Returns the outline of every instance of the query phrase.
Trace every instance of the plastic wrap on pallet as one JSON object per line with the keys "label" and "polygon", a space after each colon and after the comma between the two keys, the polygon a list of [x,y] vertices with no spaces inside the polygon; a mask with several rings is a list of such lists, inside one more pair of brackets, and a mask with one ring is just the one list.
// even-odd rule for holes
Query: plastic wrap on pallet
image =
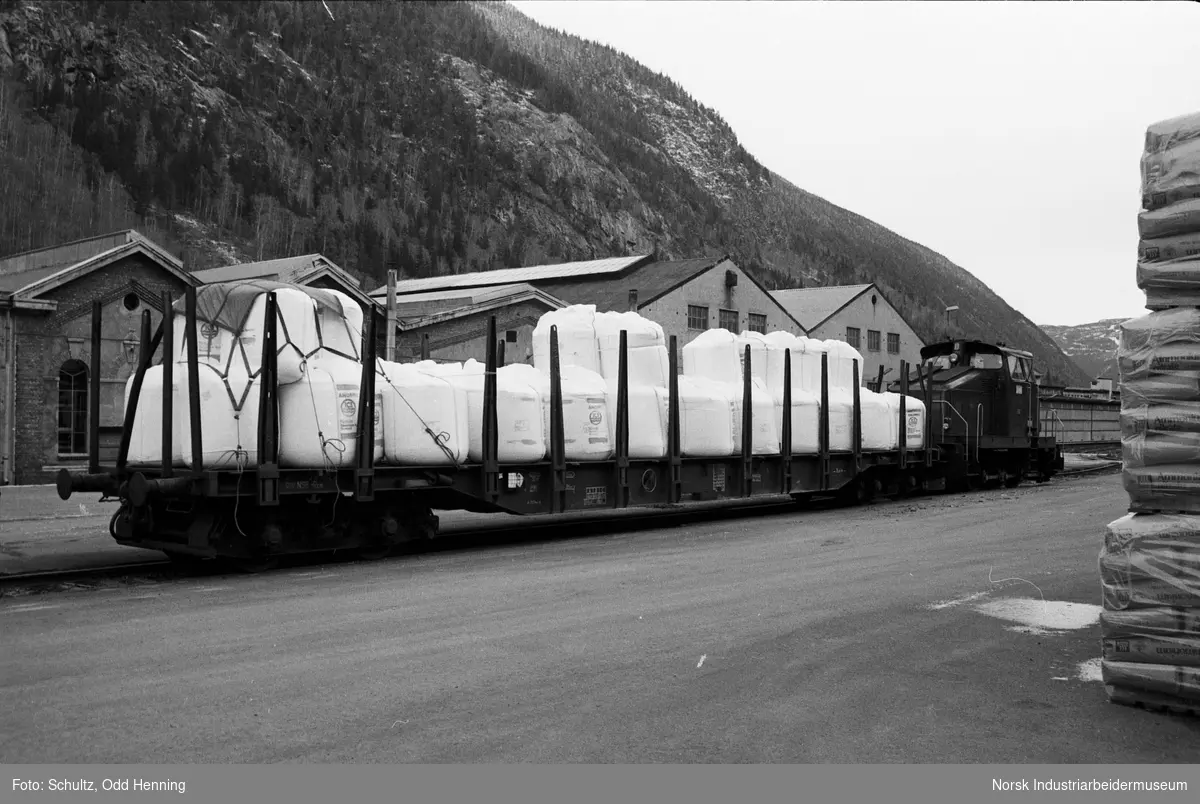
{"label": "plastic wrap on pallet", "polygon": [[[835,451],[850,451],[853,446],[853,398],[851,389],[838,387],[833,381],[833,361],[830,361],[829,370],[828,406],[829,448]],[[797,337],[802,349],[798,368],[793,360],[793,373],[799,368],[802,385],[806,392],[814,396],[819,400],[821,396],[821,354],[828,352],[828,341],[803,337]]]}
{"label": "plastic wrap on pallet", "polygon": [[1144,153],[1141,159],[1141,177],[1142,205],[1147,210],[1155,210],[1190,199],[1200,198],[1200,139],[1186,139],[1159,151]]}
{"label": "plastic wrap on pallet", "polygon": [[1159,372],[1150,377],[1146,371],[1138,378],[1121,378],[1120,386],[1122,407],[1128,406],[1132,407],[1189,402],[1200,399],[1200,370],[1193,371]]}
{"label": "plastic wrap on pallet", "polygon": [[382,396],[382,424],[384,443],[384,462],[399,465],[454,465],[467,461],[470,427],[466,390],[456,387],[445,379],[422,370],[416,365],[378,360],[380,373],[375,382]]}
{"label": "plastic wrap on pallet", "polygon": [[1122,437],[1122,459],[1124,467],[1135,468],[1144,468],[1184,464],[1200,464],[1200,433],[1173,433],[1169,434],[1138,434]]}
{"label": "plastic wrap on pallet", "polygon": [[738,353],[743,365],[744,372],[745,347],[749,346],[751,350],[751,373],[754,380],[759,382],[765,387],[769,387],[769,363],[768,352],[779,348],[766,339],[766,334],[750,331],[743,331],[737,338]]}
{"label": "plastic wrap on pallet", "polygon": [[1143,239],[1139,241],[1138,250],[1138,261],[1140,265],[1168,264],[1200,257],[1200,232],[1193,231],[1180,234],[1150,239]]}
{"label": "plastic wrap on pallet", "polygon": [[1171,664],[1196,667],[1200,665],[1200,609],[1187,609],[1164,607],[1101,611],[1100,620],[1103,656],[1107,660],[1154,664]]}
{"label": "plastic wrap on pallet", "polygon": [[571,305],[564,308],[547,312],[540,317],[532,333],[534,361],[535,367],[548,374],[550,363],[550,339],[551,327],[557,327],[560,366],[577,366],[596,373],[602,373],[596,327],[596,305]]}
{"label": "plastic wrap on pallet", "polygon": [[1193,706],[1200,701],[1200,669],[1175,665],[1136,663],[1103,659],[1101,663],[1102,680],[1104,684],[1133,692],[1142,691],[1169,696],[1188,702]]}
{"label": "plastic wrap on pallet", "polygon": [[1139,237],[1144,241],[1200,233],[1200,199],[1190,199],[1153,210],[1144,210],[1138,214],[1138,225]]}
{"label": "plastic wrap on pallet", "polygon": [[1195,401],[1200,387],[1200,311],[1192,308],[1176,308],[1152,313],[1122,323],[1117,354],[1123,406],[1135,406],[1175,401]]}
{"label": "plastic wrap on pallet", "polygon": [[[560,386],[562,401],[565,460],[573,461],[607,460],[614,452],[613,430],[616,408],[615,394],[611,395],[607,384],[602,375],[577,366],[560,367]],[[551,453],[551,380],[549,375],[527,364],[513,364],[501,368],[497,373],[529,385],[537,390],[543,402],[543,419],[542,426],[545,437],[546,455]]]}
{"label": "plastic wrap on pallet", "polygon": [[1133,505],[1143,509],[1200,513],[1200,464],[1175,463],[1146,466],[1123,465],[1123,485]]}
{"label": "plastic wrap on pallet", "polygon": [[1147,127],[1144,148],[1144,153],[1151,154],[1165,151],[1184,142],[1195,140],[1200,140],[1200,112],[1194,112],[1155,122]]}
{"label": "plastic wrap on pallet", "polygon": [[1127,514],[1108,525],[1098,561],[1101,581],[1103,608],[1108,611],[1168,606],[1188,608],[1200,605],[1200,516],[1177,514]]}

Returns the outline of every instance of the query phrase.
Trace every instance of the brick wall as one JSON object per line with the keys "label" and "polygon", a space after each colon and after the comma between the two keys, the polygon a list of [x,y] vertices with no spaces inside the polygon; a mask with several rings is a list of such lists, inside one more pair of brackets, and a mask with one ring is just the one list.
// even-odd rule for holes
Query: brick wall
{"label": "brick wall", "polygon": [[[59,304],[56,313],[18,313],[15,325],[18,356],[16,363],[16,439],[14,483],[23,484],[52,482],[54,474],[63,465],[75,467],[87,461],[58,456],[57,418],[59,369],[67,360],[78,359],[90,368],[91,303],[98,298],[103,302],[101,368],[101,428],[120,427],[123,419],[125,383],[136,367],[127,362],[124,340],[139,338],[141,313],[149,301],[154,329],[161,317],[157,307],[163,291],[170,290],[176,298],[183,294],[185,285],[147,256],[135,254],[46,294],[42,298]],[[134,310],[125,309],[125,297],[132,293],[139,298]]]}
{"label": "brick wall", "polygon": [[[749,328],[749,314],[765,315],[767,332],[783,330],[796,335],[804,335],[803,329],[782,310],[770,295],[752,282],[739,267],[726,263],[707,271],[681,287],[640,308],[639,314],[654,321],[663,327],[668,343],[671,335],[677,336],[679,355],[679,367],[683,365],[682,348],[703,331],[688,328],[688,305],[708,307],[708,328],[720,328],[720,313],[722,309],[736,312],[738,316],[738,333]],[[738,275],[737,285],[732,288],[726,287],[726,267]]]}

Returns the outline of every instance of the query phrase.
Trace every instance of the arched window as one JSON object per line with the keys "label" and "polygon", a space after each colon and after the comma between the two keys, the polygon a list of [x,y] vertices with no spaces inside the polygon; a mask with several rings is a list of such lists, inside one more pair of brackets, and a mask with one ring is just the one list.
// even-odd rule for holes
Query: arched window
{"label": "arched window", "polygon": [[87,454],[88,391],[88,368],[81,360],[68,360],[61,366],[59,374],[58,423],[58,451],[60,456],[75,455]]}

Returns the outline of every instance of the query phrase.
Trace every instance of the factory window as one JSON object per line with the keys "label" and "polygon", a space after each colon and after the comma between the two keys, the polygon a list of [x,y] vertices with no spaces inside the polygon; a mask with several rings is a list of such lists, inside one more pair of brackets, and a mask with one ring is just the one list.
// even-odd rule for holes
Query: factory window
{"label": "factory window", "polygon": [[709,317],[709,310],[707,306],[688,305],[687,311],[688,323],[688,328],[692,330],[704,330],[708,329]]}
{"label": "factory window", "polygon": [[881,335],[879,331],[869,330],[868,333],[868,350],[871,351],[876,352],[880,351],[881,343]]}
{"label": "factory window", "polygon": [[517,343],[517,331],[513,330],[507,330],[505,334],[505,339],[507,343]]}
{"label": "factory window", "polygon": [[69,360],[62,365],[59,372],[58,425],[58,452],[60,456],[82,455],[87,453],[88,385],[88,370],[85,364],[78,360]]}
{"label": "factory window", "polygon": [[900,350],[900,337],[898,333],[888,333],[887,340],[887,349],[890,354],[898,354]]}
{"label": "factory window", "polygon": [[853,327],[847,327],[846,332],[846,342],[851,346],[857,349],[860,344],[860,332],[859,328]]}
{"label": "factory window", "polygon": [[727,310],[723,309],[719,311],[719,327],[733,333],[739,332],[739,313],[735,310]]}
{"label": "factory window", "polygon": [[748,317],[748,327],[749,331],[766,334],[767,330],[767,316],[763,314],[750,313]]}

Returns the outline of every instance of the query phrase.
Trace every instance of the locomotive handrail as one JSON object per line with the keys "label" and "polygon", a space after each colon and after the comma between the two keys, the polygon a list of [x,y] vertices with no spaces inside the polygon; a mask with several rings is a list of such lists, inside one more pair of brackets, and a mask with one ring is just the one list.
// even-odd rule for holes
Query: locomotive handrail
{"label": "locomotive handrail", "polygon": [[977,403],[977,429],[976,450],[975,454],[977,463],[979,462],[979,451],[982,433],[982,403]]}
{"label": "locomotive handrail", "polygon": [[969,454],[970,447],[970,430],[968,420],[957,410],[953,404],[946,400],[937,399],[933,400],[934,404],[942,404],[948,407],[957,415],[959,419],[963,421],[966,435],[966,447]]}

